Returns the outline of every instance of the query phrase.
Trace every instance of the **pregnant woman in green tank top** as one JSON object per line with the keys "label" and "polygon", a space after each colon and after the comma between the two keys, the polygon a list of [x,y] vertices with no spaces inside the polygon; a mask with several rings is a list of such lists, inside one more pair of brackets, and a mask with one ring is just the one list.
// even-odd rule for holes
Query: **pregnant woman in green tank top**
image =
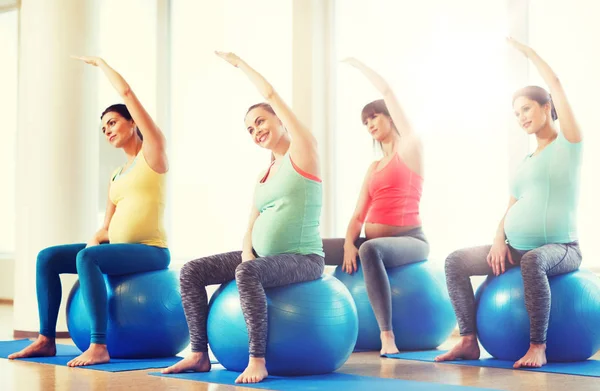
{"label": "pregnant woman in green tank top", "polygon": [[[526,306],[530,320],[530,347],[525,356],[515,363],[514,367],[540,367],[546,363],[546,340],[550,311],[550,290],[548,277],[573,271],[578,268],[582,260],[575,222],[576,218],[582,143],[582,136],[560,81],[550,67],[533,49],[509,38],[509,43],[532,61],[550,89],[551,95],[541,87],[533,86],[526,87],[516,92],[513,97],[513,107],[518,123],[527,134],[535,134],[537,141],[537,150],[523,159],[512,182],[510,201],[506,212],[498,227],[493,245],[482,246],[454,251],[446,260],[446,280],[459,325],[461,340],[450,352],[436,357],[437,361],[464,359],[478,359],[480,355],[477,339],[475,302],[469,276],[491,274],[500,275],[509,267],[520,265],[523,278]],[[560,117],[560,133],[554,123]]]}
{"label": "pregnant woman in green tank top", "polygon": [[235,279],[239,290],[241,306],[248,330],[250,357],[248,367],[237,379],[236,383],[256,383],[268,376],[265,360],[267,333],[267,302],[264,288],[284,285],[318,279],[324,271],[323,246],[319,231],[322,197],[322,190],[316,140],[309,130],[302,124],[269,83],[256,71],[234,54],[217,52],[218,56],[243,71],[267,101],[249,107],[245,117],[246,128],[254,143],[272,152],[271,166],[257,180],[247,232],[243,241],[242,250],[201,258],[189,262],[182,268],[180,280],[183,304],[190,331],[192,353],[178,363],[164,370],[164,374],[186,371],[196,371],[205,372],[211,369],[208,353],[206,323],[208,312],[206,285],[224,283]]}

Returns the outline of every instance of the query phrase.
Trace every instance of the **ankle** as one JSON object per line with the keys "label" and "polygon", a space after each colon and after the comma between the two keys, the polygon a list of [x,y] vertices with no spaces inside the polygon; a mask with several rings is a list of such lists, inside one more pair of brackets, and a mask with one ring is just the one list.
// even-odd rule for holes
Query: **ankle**
{"label": "ankle", "polygon": [[476,334],[467,334],[469,335],[465,335],[461,336],[461,342],[471,344],[477,343],[477,338]]}
{"label": "ankle", "polygon": [[40,334],[39,335],[37,341],[37,342],[41,343],[45,345],[55,344],[55,338],[53,337],[48,337],[44,335]]}
{"label": "ankle", "polygon": [[546,343],[538,343],[530,342],[530,349],[538,350],[542,350],[545,351],[546,349]]}
{"label": "ankle", "polygon": [[95,343],[91,343],[88,349],[99,350],[107,350],[107,345],[105,344]]}
{"label": "ankle", "polygon": [[383,338],[390,339],[394,339],[395,337],[393,330],[384,330],[386,331],[381,331],[380,336],[383,340]]}
{"label": "ankle", "polygon": [[266,362],[265,357],[256,357],[250,356],[249,359],[249,365],[251,364],[255,364],[266,365]]}

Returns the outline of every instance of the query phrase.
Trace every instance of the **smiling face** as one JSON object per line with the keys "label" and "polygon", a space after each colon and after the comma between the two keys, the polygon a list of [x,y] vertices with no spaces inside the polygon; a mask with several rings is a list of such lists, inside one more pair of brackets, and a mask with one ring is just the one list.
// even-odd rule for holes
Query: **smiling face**
{"label": "smiling face", "polygon": [[261,105],[250,109],[245,118],[245,124],[248,131],[254,142],[259,146],[263,148],[272,150],[278,143],[284,132],[283,126],[279,118],[270,110]]}
{"label": "smiling face", "polygon": [[545,127],[552,116],[551,115],[551,105],[548,103],[541,105],[535,100],[530,99],[525,96],[521,96],[514,99],[513,107],[517,120],[522,129],[524,129],[527,134],[534,134]]}
{"label": "smiling face", "polygon": [[116,148],[120,148],[128,142],[131,138],[136,136],[136,126],[133,120],[128,120],[116,111],[108,111],[102,117],[102,131],[109,143]]}

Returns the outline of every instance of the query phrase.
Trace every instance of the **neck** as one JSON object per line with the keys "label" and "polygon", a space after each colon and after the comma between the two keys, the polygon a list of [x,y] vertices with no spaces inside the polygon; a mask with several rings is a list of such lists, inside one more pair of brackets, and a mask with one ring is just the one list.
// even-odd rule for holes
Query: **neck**
{"label": "neck", "polygon": [[128,158],[128,160],[131,160],[135,158],[141,149],[142,147],[142,142],[137,135],[134,135],[128,143],[122,147]]}
{"label": "neck", "polygon": [[390,135],[383,140],[381,142],[382,150],[385,157],[389,156],[395,152],[396,146],[400,140],[400,136],[394,131],[389,134]]}
{"label": "neck", "polygon": [[278,160],[283,157],[290,147],[291,141],[287,133],[282,136],[280,140],[275,147],[271,150],[276,160]]}
{"label": "neck", "polygon": [[536,137],[539,151],[555,140],[558,134],[557,130],[552,124],[548,123],[541,129],[536,133]]}

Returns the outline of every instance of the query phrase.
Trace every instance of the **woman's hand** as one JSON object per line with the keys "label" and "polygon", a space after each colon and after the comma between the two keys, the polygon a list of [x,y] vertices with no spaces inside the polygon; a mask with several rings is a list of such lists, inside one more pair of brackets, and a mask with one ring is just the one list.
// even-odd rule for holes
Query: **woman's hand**
{"label": "woman's hand", "polygon": [[492,269],[495,276],[497,276],[505,272],[506,269],[505,264],[507,257],[509,262],[514,265],[510,251],[509,247],[504,241],[500,240],[496,240],[492,246],[486,260],[488,264]]}
{"label": "woman's hand", "polygon": [[223,59],[232,65],[236,67],[240,67],[239,66],[242,62],[242,61],[236,54],[229,52],[227,52],[215,51],[215,54]]}
{"label": "woman's hand", "polygon": [[357,265],[358,250],[354,244],[344,245],[344,258],[342,268],[343,271],[349,274],[356,272],[358,268]]}
{"label": "woman's hand", "polygon": [[70,56],[74,59],[76,59],[84,62],[91,65],[95,66],[99,66],[103,63],[105,63],[103,59],[99,57],[87,56]]}
{"label": "woman's hand", "polygon": [[516,49],[522,53],[527,57],[531,56],[530,55],[533,51],[534,50],[530,47],[518,41],[511,37],[507,37],[507,41],[512,47]]}

